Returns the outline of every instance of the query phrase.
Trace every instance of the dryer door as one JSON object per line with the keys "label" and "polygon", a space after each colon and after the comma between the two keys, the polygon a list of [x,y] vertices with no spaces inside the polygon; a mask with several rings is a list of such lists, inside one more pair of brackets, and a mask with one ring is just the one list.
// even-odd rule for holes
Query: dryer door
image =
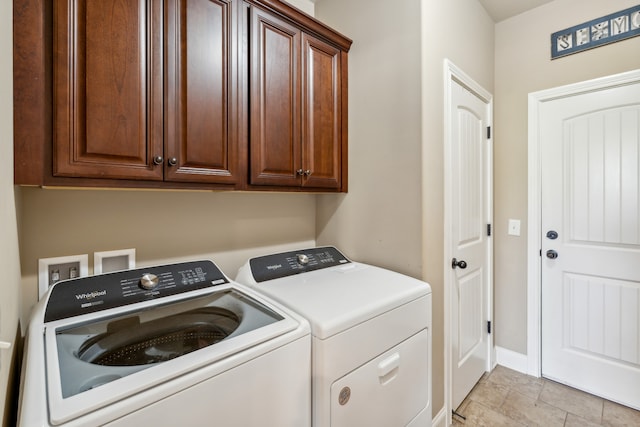
{"label": "dryer door", "polygon": [[387,427],[393,425],[406,426],[430,404],[429,385],[429,351],[428,330],[421,331],[332,384],[331,389],[331,427],[367,426],[372,427]]}

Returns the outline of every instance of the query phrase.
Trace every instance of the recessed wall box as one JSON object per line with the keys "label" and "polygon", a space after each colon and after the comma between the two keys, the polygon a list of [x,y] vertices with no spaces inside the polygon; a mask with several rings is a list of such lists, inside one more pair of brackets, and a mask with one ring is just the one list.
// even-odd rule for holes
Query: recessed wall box
{"label": "recessed wall box", "polygon": [[59,281],[88,275],[88,254],[39,259],[39,267],[38,286],[39,290],[38,299],[42,298],[49,288],[51,286]]}
{"label": "recessed wall box", "polygon": [[133,247],[132,249],[128,249],[108,251],[96,252],[94,254],[94,274],[99,274],[135,268],[135,250]]}

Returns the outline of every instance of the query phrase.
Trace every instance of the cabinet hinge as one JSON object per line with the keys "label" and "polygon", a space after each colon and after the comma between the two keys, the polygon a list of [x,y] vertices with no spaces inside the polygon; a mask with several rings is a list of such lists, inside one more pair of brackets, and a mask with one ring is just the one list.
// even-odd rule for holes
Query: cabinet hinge
{"label": "cabinet hinge", "polygon": [[487,324],[487,333],[490,334],[491,334],[491,321],[488,321]]}
{"label": "cabinet hinge", "polygon": [[491,236],[492,232],[492,226],[491,224],[487,224],[487,236]]}
{"label": "cabinet hinge", "polygon": [[489,125],[487,128],[487,139],[490,139],[491,137],[491,128]]}

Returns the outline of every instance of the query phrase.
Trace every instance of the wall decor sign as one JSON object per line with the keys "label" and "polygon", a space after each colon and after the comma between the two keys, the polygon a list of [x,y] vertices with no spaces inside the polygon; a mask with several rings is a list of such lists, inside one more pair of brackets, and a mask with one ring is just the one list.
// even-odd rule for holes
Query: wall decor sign
{"label": "wall decor sign", "polygon": [[640,35],[640,4],[633,7],[556,32],[551,35],[551,59],[554,59],[582,51]]}

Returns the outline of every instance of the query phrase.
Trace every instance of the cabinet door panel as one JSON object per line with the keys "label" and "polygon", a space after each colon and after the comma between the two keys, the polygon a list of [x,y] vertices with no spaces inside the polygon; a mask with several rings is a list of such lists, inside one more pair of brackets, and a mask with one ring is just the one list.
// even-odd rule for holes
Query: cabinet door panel
{"label": "cabinet door panel", "polygon": [[233,60],[236,54],[235,46],[235,5],[232,1],[218,0],[174,0],[167,3],[166,43],[167,47],[166,140],[167,159],[176,159],[176,165],[168,164],[165,175],[167,180],[233,183],[238,180],[238,156],[235,111],[236,97],[233,83],[235,79]]}
{"label": "cabinet door panel", "polygon": [[159,1],[67,0],[55,2],[54,11],[55,38],[54,43],[54,155],[53,174],[60,176],[78,176],[103,178],[162,179],[162,168],[154,165],[153,158],[162,154],[162,70],[160,36],[161,32],[161,5]]}
{"label": "cabinet door panel", "polygon": [[250,42],[251,72],[251,108],[250,131],[251,184],[284,185],[300,185],[300,176],[296,171],[301,168],[300,145],[300,119],[299,110],[300,82],[299,73],[300,31],[287,23],[253,6],[251,16],[251,38]]}
{"label": "cabinet door panel", "polygon": [[304,67],[303,90],[303,127],[304,133],[302,146],[303,164],[304,170],[309,172],[303,181],[303,186],[330,188],[340,188],[341,170],[341,111],[340,50],[304,33],[303,40],[304,56],[303,61]]}

